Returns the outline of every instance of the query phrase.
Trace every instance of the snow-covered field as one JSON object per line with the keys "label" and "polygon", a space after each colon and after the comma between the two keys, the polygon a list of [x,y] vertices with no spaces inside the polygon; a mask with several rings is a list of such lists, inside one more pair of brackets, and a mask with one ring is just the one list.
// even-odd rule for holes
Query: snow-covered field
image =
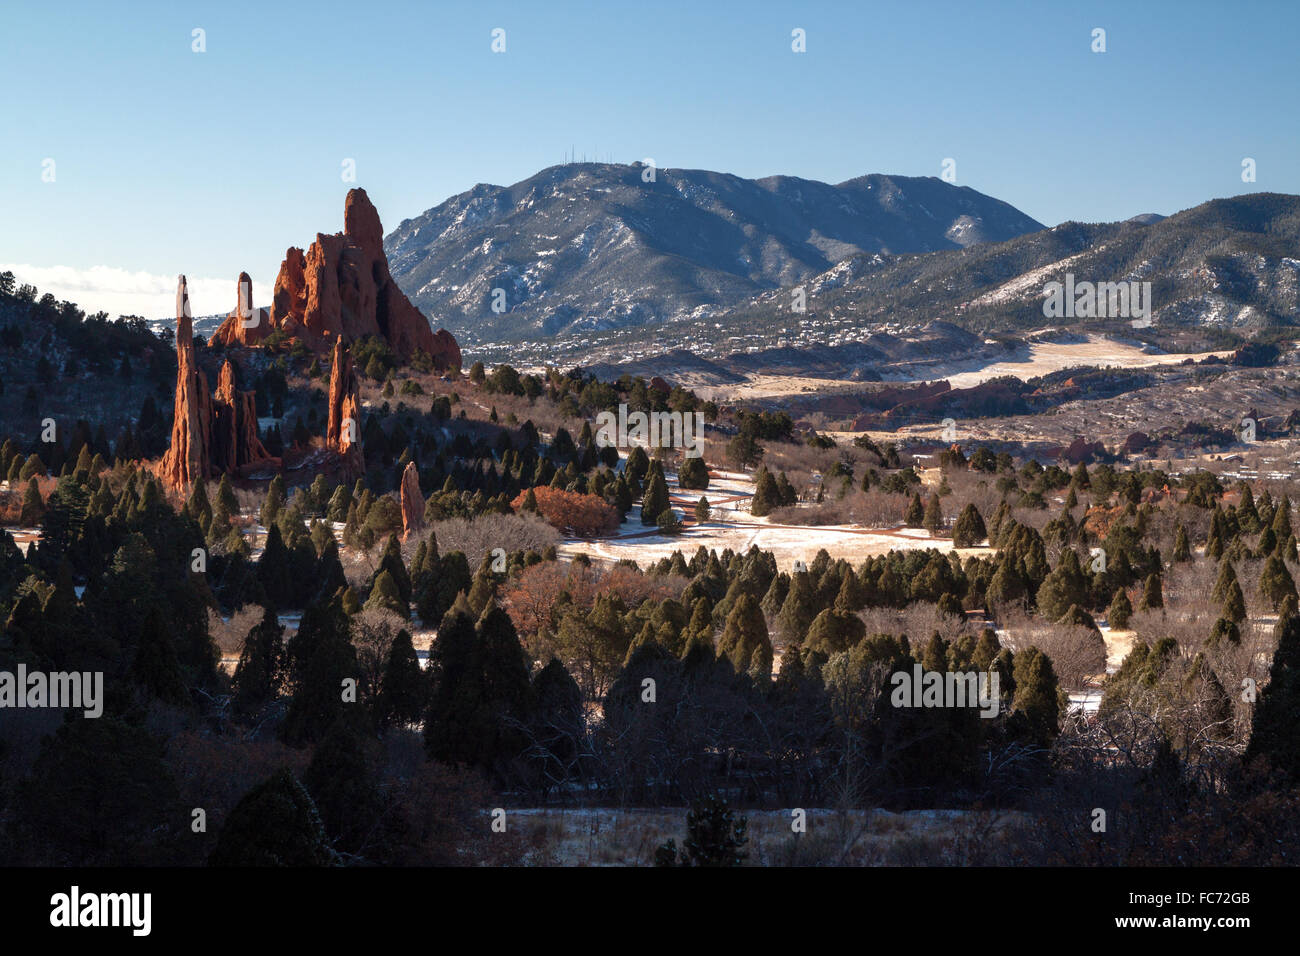
{"label": "snow-covered field", "polygon": [[[728,548],[740,553],[754,546],[773,553],[781,570],[789,571],[797,560],[810,564],[822,547],[836,559],[843,558],[856,565],[866,558],[894,550],[934,548],[945,552],[952,549],[951,539],[933,538],[924,530],[901,527],[870,529],[850,525],[806,526],[773,524],[767,517],[756,517],[748,511],[755,485],[749,475],[718,471],[705,492],[678,490],[675,473],[667,473],[673,507],[688,523],[687,531],[677,536],[666,535],[641,524],[639,508],[634,508],[615,536],[594,540],[568,538],[557,551],[565,559],[583,553],[595,561],[635,560],[643,569],[679,550],[688,558],[701,546],[720,552]],[[694,523],[693,506],[702,493],[713,511],[709,523]]]}

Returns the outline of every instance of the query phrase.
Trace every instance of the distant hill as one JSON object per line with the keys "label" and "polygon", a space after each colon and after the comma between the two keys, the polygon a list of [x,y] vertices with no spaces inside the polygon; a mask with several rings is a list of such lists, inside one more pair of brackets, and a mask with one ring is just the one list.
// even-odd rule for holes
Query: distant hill
{"label": "distant hill", "polygon": [[[479,185],[403,223],[384,240],[393,276],[412,301],[468,343],[589,330],[639,326],[689,314],[698,307],[734,304],[762,291],[803,281],[852,256],[957,250],[1039,231],[1045,227],[1002,201],[934,178],[867,175],[835,185],[780,175],[756,180],[704,170],[657,169],[652,183],[642,165],[570,164],[549,168],[511,187]],[[504,312],[493,312],[493,289],[504,289]]]}
{"label": "distant hill", "polygon": [[[1060,324],[1077,326],[1077,320],[1052,320],[1043,315],[1044,285],[1072,274],[1079,282],[1151,281],[1153,320],[1159,328],[1216,328],[1246,335],[1268,326],[1300,325],[1300,196],[1260,193],[1208,202],[1157,221],[1098,224],[1067,222],[1048,230],[978,247],[920,255],[857,255],[807,281],[808,312],[798,320],[846,330],[868,328],[879,322],[907,327],[941,319],[976,332],[1021,332]],[[788,292],[783,290],[761,295],[709,318],[723,328],[744,328],[754,335],[791,326]]]}

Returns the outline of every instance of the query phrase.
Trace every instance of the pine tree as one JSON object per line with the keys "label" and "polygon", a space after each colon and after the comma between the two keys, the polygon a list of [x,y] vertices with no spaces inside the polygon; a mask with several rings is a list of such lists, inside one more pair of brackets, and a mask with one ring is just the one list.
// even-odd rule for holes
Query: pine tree
{"label": "pine tree", "polygon": [[[1271,603],[1276,610],[1287,596],[1295,596],[1297,592],[1294,580],[1280,557],[1276,554],[1271,554],[1266,561],[1260,577],[1259,590]],[[1282,513],[1280,505],[1278,513]]]}
{"label": "pine tree", "polygon": [[1109,627],[1113,629],[1126,629],[1133,612],[1132,605],[1125,589],[1118,588],[1107,610],[1107,619]]}
{"label": "pine tree", "polygon": [[1154,609],[1164,608],[1161,579],[1158,574],[1152,573],[1146,578],[1143,594],[1138,608],[1144,611]]}
{"label": "pine tree", "polygon": [[1235,624],[1241,624],[1246,620],[1247,614],[1244,602],[1244,596],[1239,584],[1234,578],[1227,590],[1227,594],[1223,601],[1222,616]]}
{"label": "pine tree", "polygon": [[1190,546],[1188,536],[1185,528],[1180,522],[1176,529],[1176,536],[1175,545],[1173,553],[1173,560],[1180,563],[1189,561],[1191,557]]}
{"label": "pine tree", "polygon": [[803,641],[816,614],[815,603],[815,591],[809,574],[805,571],[797,571],[791,575],[789,590],[776,621],[777,630],[786,643],[797,646]]}
{"label": "pine tree", "polygon": [[650,475],[642,500],[641,523],[647,526],[656,526],[661,514],[669,508],[669,498],[666,484],[660,471],[656,469]]}
{"label": "pine tree", "polygon": [[260,512],[260,519],[262,526],[269,529],[276,521],[285,505],[285,484],[282,475],[276,475],[272,480]]}
{"label": "pine tree", "polygon": [[389,571],[381,571],[376,578],[370,594],[364,606],[368,611],[374,609],[391,611],[405,618],[409,616],[409,610],[407,606],[401,599],[397,585]]}
{"label": "pine tree", "polygon": [[709,475],[707,466],[702,457],[697,456],[693,457],[688,456],[683,459],[678,476],[678,484],[682,489],[701,490],[707,490],[709,483]]}
{"label": "pine tree", "polygon": [[189,703],[189,695],[182,678],[179,662],[170,632],[156,606],[150,610],[141,635],[131,673],[134,680],[148,694],[155,699],[174,705],[183,705]]}
{"label": "pine tree", "polygon": [[751,513],[758,517],[766,516],[781,503],[780,494],[775,480],[770,472],[765,467],[761,467],[755,478],[755,490],[751,505]]}
{"label": "pine tree", "polygon": [[723,634],[717,645],[717,653],[728,658],[738,673],[749,673],[757,677],[770,677],[773,657],[773,651],[763,616],[757,601],[750,594],[742,593],[736,601],[727,618]]}
{"label": "pine tree", "polygon": [[242,717],[252,717],[276,697],[283,678],[284,651],[282,639],[284,628],[278,621],[273,609],[269,606],[264,609],[262,621],[250,630],[244,641],[233,678],[235,693],[232,704],[235,713]]}
{"label": "pine tree", "polygon": [[1300,783],[1300,736],[1295,732],[1300,723],[1300,616],[1292,614],[1286,621],[1282,629],[1270,669],[1269,681],[1255,706],[1250,740],[1244,757],[1248,763],[1262,763],[1268,766],[1286,786],[1293,787]]}
{"label": "pine tree", "polygon": [[943,529],[943,519],[939,496],[932,493],[926,504],[921,526],[933,536],[938,534]]}
{"label": "pine tree", "polygon": [[32,476],[28,481],[19,519],[20,523],[28,528],[38,525],[45,511],[45,506],[40,493],[36,476]]}
{"label": "pine tree", "polygon": [[919,493],[914,493],[912,498],[904,514],[904,522],[907,527],[914,528],[920,528],[924,519],[925,510],[920,498]]}
{"label": "pine tree", "polygon": [[679,854],[674,840],[670,840],[656,849],[656,867],[686,866],[705,867],[727,867],[740,866],[749,855],[743,850],[747,842],[747,819],[743,816],[736,820],[724,799],[715,795],[696,802],[688,813],[687,820],[688,835]]}
{"label": "pine tree", "polygon": [[223,825],[215,848],[209,858],[209,865],[225,867],[266,866],[328,866],[335,860],[317,810],[309,794],[287,769],[281,769],[268,780],[249,791],[235,806]]}
{"label": "pine tree", "polygon": [[953,542],[955,547],[962,548],[974,547],[987,538],[988,533],[982,517],[974,504],[968,503],[960,514],[953,528]]}
{"label": "pine tree", "polygon": [[1013,711],[1017,711],[1025,717],[1029,739],[1043,746],[1048,746],[1058,733],[1059,708],[1057,680],[1050,659],[1035,647],[1031,647],[1014,654],[1013,665],[1015,690],[1012,702]]}
{"label": "pine tree", "polygon": [[708,522],[711,514],[711,510],[706,496],[701,496],[695,506],[694,513],[697,522],[702,523]]}
{"label": "pine tree", "polygon": [[1225,560],[1220,563],[1219,572],[1211,596],[1211,602],[1221,603],[1227,599],[1232,586],[1237,580],[1234,567],[1230,561]]}

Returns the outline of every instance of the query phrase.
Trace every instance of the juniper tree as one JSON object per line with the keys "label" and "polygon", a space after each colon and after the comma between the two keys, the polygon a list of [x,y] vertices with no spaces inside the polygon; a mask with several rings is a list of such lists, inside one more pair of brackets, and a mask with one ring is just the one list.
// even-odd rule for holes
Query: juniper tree
{"label": "juniper tree", "polygon": [[1297,592],[1294,581],[1284,562],[1276,553],[1268,557],[1260,576],[1259,587],[1260,593],[1266,597],[1276,610],[1287,596],[1295,596]]}
{"label": "juniper tree", "polygon": [[1107,617],[1108,625],[1114,629],[1126,629],[1133,612],[1132,605],[1125,589],[1121,587],[1117,589],[1107,611]]}
{"label": "juniper tree", "polygon": [[1300,736],[1295,731],[1300,724],[1300,616],[1292,614],[1283,625],[1269,673],[1269,680],[1254,709],[1251,737],[1244,756],[1248,763],[1264,764],[1288,786],[1294,787],[1300,780]]}
{"label": "juniper tree", "polygon": [[955,547],[964,548],[976,546],[989,535],[981,515],[973,503],[968,503],[959,515],[953,527],[953,542]]}
{"label": "juniper tree", "polygon": [[660,517],[669,507],[669,498],[666,483],[660,471],[655,469],[649,477],[642,500],[641,523],[647,526],[656,526]]}
{"label": "juniper tree", "polygon": [[764,467],[760,467],[755,479],[755,490],[751,503],[751,513],[758,517],[767,516],[773,510],[781,505],[781,496],[775,480],[770,472]]}
{"label": "juniper tree", "polygon": [[269,779],[251,790],[236,804],[225,821],[214,849],[208,860],[210,866],[264,866],[291,867],[332,865],[336,858],[331,848],[318,812],[310,796],[288,769],[281,769]]}
{"label": "juniper tree", "polygon": [[271,606],[266,606],[261,622],[253,627],[245,638],[233,678],[235,692],[232,702],[233,711],[240,717],[252,717],[276,697],[283,678],[284,651],[282,637],[284,630]]}
{"label": "juniper tree", "polygon": [[943,519],[939,496],[933,493],[926,503],[921,526],[932,535],[936,535],[943,529]]}
{"label": "juniper tree", "polygon": [[770,677],[773,651],[763,616],[757,601],[750,594],[741,594],[727,617],[726,625],[717,646],[717,653],[728,658],[738,673],[749,673],[756,677]]}
{"label": "juniper tree", "polygon": [[914,493],[911,500],[904,513],[904,522],[907,527],[913,528],[917,528],[921,527],[925,514],[925,509],[920,498],[919,493]]}

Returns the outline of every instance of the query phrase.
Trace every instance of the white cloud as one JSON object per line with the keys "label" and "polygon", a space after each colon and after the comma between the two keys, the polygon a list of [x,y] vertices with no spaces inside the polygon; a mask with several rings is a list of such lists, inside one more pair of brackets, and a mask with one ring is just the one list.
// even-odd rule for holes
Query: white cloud
{"label": "white cloud", "polygon": [[[122,315],[140,315],[147,319],[174,318],[177,277],[103,266],[81,269],[65,266],[39,266],[0,263],[0,272],[11,271],[18,282],[36,286],[41,294],[50,293],[58,300],[72,301],[89,315],[102,310],[112,318]],[[218,279],[187,276],[192,316],[201,316],[229,313],[236,305],[236,277]],[[265,283],[253,281],[254,306],[269,306],[273,288]]]}

